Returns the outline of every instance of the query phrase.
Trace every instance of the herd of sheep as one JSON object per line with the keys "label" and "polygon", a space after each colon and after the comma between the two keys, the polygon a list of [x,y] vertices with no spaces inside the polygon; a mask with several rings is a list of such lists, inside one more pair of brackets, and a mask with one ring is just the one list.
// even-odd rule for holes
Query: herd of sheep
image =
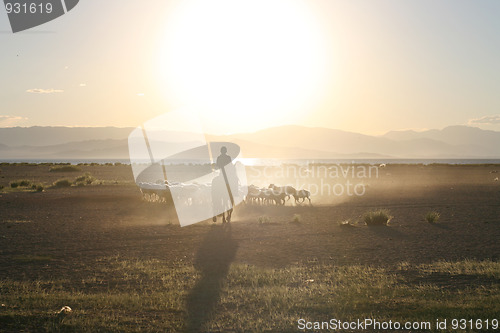
{"label": "herd of sheep", "polygon": [[271,184],[266,188],[260,188],[254,185],[248,186],[248,191],[245,202],[249,203],[266,204],[284,205],[286,201],[290,199],[290,197],[294,197],[296,204],[302,203],[307,199],[311,204],[310,192],[307,190],[298,190],[291,186],[284,186],[280,187],[273,184]]}
{"label": "herd of sheep", "polygon": [[[137,184],[140,188],[143,199],[149,202],[167,202],[171,198],[177,200],[182,200],[187,205],[210,203],[212,198],[211,184],[201,184],[193,183],[189,184],[183,183],[163,181],[158,181],[154,183],[140,182]],[[277,186],[272,184],[267,187],[259,187],[254,185],[250,185],[245,188],[240,188],[240,192],[237,196],[243,197],[245,203],[249,204],[272,205],[284,205],[293,196],[296,204],[303,203],[306,199],[311,204],[311,193],[307,190],[302,189],[298,190],[291,186]]]}
{"label": "herd of sheep", "polygon": [[186,205],[211,203],[211,184],[196,184],[198,183],[189,184],[176,182],[158,181],[154,183],[140,182],[137,184],[140,188],[144,200],[151,202],[168,202],[170,198],[178,200],[184,200]]}

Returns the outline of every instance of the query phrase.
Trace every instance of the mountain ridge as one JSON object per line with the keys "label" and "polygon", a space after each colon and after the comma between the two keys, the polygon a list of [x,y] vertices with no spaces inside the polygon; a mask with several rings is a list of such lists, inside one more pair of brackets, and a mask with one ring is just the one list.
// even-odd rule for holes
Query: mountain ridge
{"label": "mountain ridge", "polygon": [[[239,144],[242,148],[243,156],[254,158],[312,159],[361,158],[500,158],[500,132],[484,130],[467,126],[449,126],[439,130],[434,129],[420,132],[411,130],[399,131],[391,131],[381,136],[374,136],[334,129],[293,125],[286,125],[263,129],[255,132],[226,135],[205,135],[209,141],[229,141]],[[24,158],[28,159],[39,158],[61,159],[68,158],[111,158],[128,159],[128,136],[135,128],[103,127],[27,127],[0,128],[0,159]],[[189,137],[189,133],[182,133],[181,138]]]}

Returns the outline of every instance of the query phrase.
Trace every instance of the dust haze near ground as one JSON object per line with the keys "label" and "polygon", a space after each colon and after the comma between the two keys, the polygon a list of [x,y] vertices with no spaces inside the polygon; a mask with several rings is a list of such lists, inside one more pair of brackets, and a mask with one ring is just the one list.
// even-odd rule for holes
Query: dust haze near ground
{"label": "dust haze near ground", "polygon": [[[235,261],[266,265],[287,265],[311,258],[340,261],[346,263],[354,262],[392,264],[405,260],[418,262],[450,258],[498,258],[500,248],[496,241],[500,235],[500,186],[492,172],[500,166],[402,165],[389,165],[378,169],[379,177],[351,180],[362,182],[367,188],[363,196],[344,196],[312,195],[312,206],[306,203],[295,205],[292,197],[284,206],[245,204],[236,207],[232,224],[234,237],[240,242]],[[8,181],[25,178],[49,184],[59,178],[71,178],[88,171],[103,184],[47,190],[41,193],[19,192],[2,193],[0,199],[2,228],[5,236],[0,239],[0,260],[12,269],[0,273],[9,277],[15,272],[32,275],[43,274],[43,271],[31,270],[23,273],[24,267],[11,262],[12,256],[23,254],[44,254],[59,258],[52,265],[64,267],[71,264],[76,255],[79,262],[88,257],[110,254],[154,256],[168,260],[179,257],[192,258],[204,234],[210,229],[212,222],[204,222],[190,227],[180,228],[174,210],[165,203],[152,203],[144,201],[127,165],[112,165],[81,166],[81,172],[58,174],[49,171],[49,165],[1,165],[1,184],[8,187]],[[375,229],[363,225],[362,217],[365,212],[379,208],[389,209],[393,218],[387,228]],[[440,223],[431,226],[422,217],[431,209],[441,213]],[[290,182],[290,178],[260,178],[260,184],[274,183],[281,186]],[[354,228],[341,228],[338,223],[348,219]],[[270,222],[262,226],[257,220],[264,215]],[[258,183],[249,169],[249,183]],[[308,184],[318,183],[322,178],[307,179]],[[300,216],[300,223],[291,223],[295,214]]]}

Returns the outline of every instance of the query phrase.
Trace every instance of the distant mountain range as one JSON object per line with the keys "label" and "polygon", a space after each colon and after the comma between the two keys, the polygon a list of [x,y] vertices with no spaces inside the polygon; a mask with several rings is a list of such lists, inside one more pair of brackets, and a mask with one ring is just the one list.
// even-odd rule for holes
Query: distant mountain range
{"label": "distant mountain range", "polygon": [[[393,131],[381,136],[372,136],[332,129],[303,127],[291,125],[271,128],[255,132],[220,136],[207,134],[208,141],[228,141],[236,143],[241,146],[244,157],[263,158],[304,159],[408,158],[500,158],[500,132],[483,130],[478,128],[465,126],[453,126],[438,130],[430,130],[421,132],[409,131]],[[127,139],[133,128],[98,127],[30,127],[26,128],[17,127],[13,128],[0,128],[0,160],[17,159],[128,159],[128,143]],[[190,137],[186,132],[180,136]]]}
{"label": "distant mountain range", "polygon": [[43,146],[56,145],[73,142],[77,142],[93,140],[106,140],[110,139],[117,140],[122,140],[127,138],[133,128],[99,127],[45,127],[35,126],[33,127],[20,127],[0,128],[0,143],[11,147],[28,146]]}

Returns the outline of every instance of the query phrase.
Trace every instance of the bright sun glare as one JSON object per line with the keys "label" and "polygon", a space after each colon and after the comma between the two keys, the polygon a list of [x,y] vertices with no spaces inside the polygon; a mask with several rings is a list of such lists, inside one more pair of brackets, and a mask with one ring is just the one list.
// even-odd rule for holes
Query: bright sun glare
{"label": "bright sun glare", "polygon": [[[235,113],[249,115],[242,119],[245,124],[239,124],[239,130],[251,130],[255,127],[271,126],[295,119],[307,106],[322,83],[325,61],[325,53],[320,31],[306,3],[299,0],[248,0],[244,1],[226,0],[207,1],[200,0],[182,2],[166,26],[164,42],[159,61],[163,87],[183,105],[197,108],[206,122],[220,123],[226,118],[238,122]],[[228,131],[219,126],[218,130]]]}

